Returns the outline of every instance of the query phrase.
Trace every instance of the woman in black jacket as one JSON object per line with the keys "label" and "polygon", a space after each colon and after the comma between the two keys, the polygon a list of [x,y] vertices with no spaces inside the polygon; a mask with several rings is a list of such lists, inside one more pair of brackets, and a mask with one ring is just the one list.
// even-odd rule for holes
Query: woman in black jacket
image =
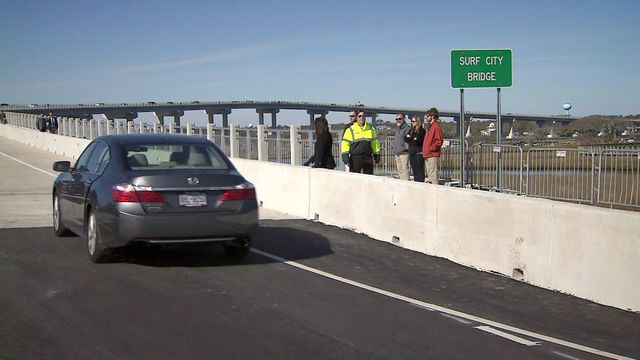
{"label": "woman in black jacket", "polygon": [[335,160],[332,153],[332,149],[333,139],[328,127],[328,121],[323,117],[319,117],[314,120],[316,136],[313,168],[321,168],[334,169],[336,166]]}
{"label": "woman in black jacket", "polygon": [[424,161],[422,154],[422,146],[426,131],[422,126],[422,117],[418,115],[413,115],[411,122],[411,128],[405,139],[409,145],[409,159],[414,177],[414,181],[419,182],[424,182],[425,178]]}

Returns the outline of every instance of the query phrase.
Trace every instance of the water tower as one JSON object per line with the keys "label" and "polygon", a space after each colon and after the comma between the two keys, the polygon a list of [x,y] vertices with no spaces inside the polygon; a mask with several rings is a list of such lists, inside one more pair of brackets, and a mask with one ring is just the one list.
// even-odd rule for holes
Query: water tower
{"label": "water tower", "polygon": [[572,107],[573,106],[569,103],[565,103],[563,104],[563,108],[565,111],[565,116],[570,116],[569,111]]}

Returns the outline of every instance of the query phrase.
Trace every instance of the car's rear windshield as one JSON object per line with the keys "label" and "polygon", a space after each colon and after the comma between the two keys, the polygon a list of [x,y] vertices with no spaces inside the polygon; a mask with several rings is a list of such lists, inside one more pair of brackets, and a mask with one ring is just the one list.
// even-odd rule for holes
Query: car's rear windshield
{"label": "car's rear windshield", "polygon": [[217,151],[213,146],[204,144],[147,144],[125,145],[124,150],[127,165],[130,170],[146,170],[179,169],[206,169],[227,170],[229,167],[222,154]]}

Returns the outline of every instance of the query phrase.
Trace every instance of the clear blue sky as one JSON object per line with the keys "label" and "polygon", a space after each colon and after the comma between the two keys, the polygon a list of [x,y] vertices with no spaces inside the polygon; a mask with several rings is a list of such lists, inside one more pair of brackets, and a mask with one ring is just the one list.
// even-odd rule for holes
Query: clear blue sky
{"label": "clear blue sky", "polygon": [[[450,49],[512,48],[514,85],[503,90],[503,112],[550,114],[562,114],[562,103],[572,103],[572,115],[609,114],[640,114],[640,1],[445,1],[240,1],[136,1],[102,0],[62,1],[4,0],[1,6],[0,27],[0,103],[109,103],[155,101],[279,100],[340,103],[360,102],[369,105],[459,109],[459,91],[450,87]],[[476,89],[464,92],[467,110],[495,112],[495,89]],[[304,112],[296,116],[308,119]]]}

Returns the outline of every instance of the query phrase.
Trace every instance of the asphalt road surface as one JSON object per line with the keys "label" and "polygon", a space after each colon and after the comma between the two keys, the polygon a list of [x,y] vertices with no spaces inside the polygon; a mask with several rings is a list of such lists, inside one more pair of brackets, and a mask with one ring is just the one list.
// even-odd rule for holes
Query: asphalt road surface
{"label": "asphalt road surface", "polygon": [[[640,315],[539,288],[501,276],[473,270],[442,259],[413,252],[342,229],[300,219],[263,219],[250,256],[240,261],[227,259],[220,248],[141,246],[120,250],[109,264],[91,264],[86,254],[85,245],[78,236],[56,238],[50,226],[7,226],[0,230],[0,359],[420,359],[586,359],[640,357]],[[25,165],[20,171],[23,177],[35,176],[36,170]],[[4,172],[0,175],[3,183],[11,182],[17,175]],[[0,167],[6,168],[12,160],[0,154]],[[0,196],[0,207],[10,206],[10,196]],[[18,160],[20,152],[10,155]]]}

